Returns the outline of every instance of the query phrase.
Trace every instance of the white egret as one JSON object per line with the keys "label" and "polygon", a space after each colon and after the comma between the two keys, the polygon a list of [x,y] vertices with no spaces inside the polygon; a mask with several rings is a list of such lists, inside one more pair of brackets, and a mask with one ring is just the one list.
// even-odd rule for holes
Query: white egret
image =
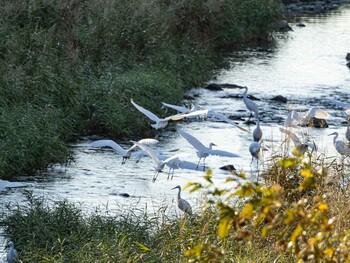
{"label": "white egret", "polygon": [[298,153],[298,154],[302,155],[307,151],[309,147],[313,150],[317,151],[317,148],[315,144],[313,143],[306,142],[302,142],[296,134],[290,130],[286,130],[286,129],[280,127],[280,131],[285,134],[288,135],[288,138],[291,138]]}
{"label": "white egret", "polygon": [[263,135],[262,130],[260,126],[260,123],[259,116],[256,116],[256,127],[253,131],[253,139],[256,143],[257,142],[261,140]]}
{"label": "white egret", "polygon": [[153,113],[148,110],[137,104],[131,99],[131,102],[135,107],[137,109],[142,113],[155,122],[155,124],[151,124],[151,126],[157,130],[163,128],[167,126],[169,121],[172,120],[178,120],[184,118],[179,115],[174,115],[164,118],[160,118]]}
{"label": "white egret", "polygon": [[170,108],[177,111],[178,112],[184,114],[192,112],[195,110],[195,106],[191,107],[193,108],[188,108],[181,106],[179,106],[167,103],[162,102],[163,106]]}
{"label": "white egret", "polygon": [[[105,140],[98,140],[91,143],[92,147],[109,147],[113,148],[116,152],[122,156],[122,163],[123,165],[126,161],[126,160],[131,158],[132,156],[132,151],[136,146],[134,145],[127,149],[122,148],[119,144],[112,140],[107,140],[103,139]],[[146,138],[139,141],[137,142],[148,145],[153,145],[159,143],[159,141],[155,139],[150,138]],[[135,153],[134,156],[135,157],[139,160],[143,157],[142,153]]]}
{"label": "white egret", "polygon": [[241,88],[246,90],[244,91],[243,96],[243,101],[246,106],[250,112],[250,114],[249,119],[252,115],[252,113],[255,113],[255,116],[258,116],[259,114],[259,108],[257,104],[247,97],[248,88],[246,87]]}
{"label": "white egret", "polygon": [[169,167],[168,180],[172,171],[174,171],[174,169],[180,169],[178,168],[195,170],[197,169],[192,167],[196,164],[192,164],[189,162],[187,163],[178,159],[184,154],[177,154],[167,158],[165,160],[161,160],[153,150],[144,144],[133,141],[130,142],[132,142],[137,146],[146,152],[151,157],[155,164],[155,173],[153,177],[153,182],[156,180],[159,173],[162,172],[166,164]]}
{"label": "white egret", "polygon": [[19,255],[17,251],[14,246],[14,243],[11,241],[8,242],[6,247],[10,249],[9,250],[7,253],[7,262],[10,263],[18,262],[19,260]]}
{"label": "white egret", "polygon": [[258,171],[257,182],[259,178],[259,163],[261,156],[261,145],[262,141],[253,141],[249,146],[249,151],[252,157],[251,164],[249,165],[252,165],[254,159],[256,159],[257,163],[257,169]]}
{"label": "white egret", "polygon": [[328,119],[330,115],[324,110],[318,107],[311,107],[303,116],[302,114],[297,112],[293,112],[292,117],[294,122],[295,120],[299,125],[304,126],[309,125],[313,118],[322,119]]}
{"label": "white egret", "polygon": [[241,130],[246,132],[248,133],[250,132],[246,129],[241,127],[233,121],[224,115],[213,110],[209,109],[204,109],[200,110],[192,111],[192,112],[180,115],[181,118],[186,118],[203,117],[207,117],[219,120],[220,121],[228,123],[240,129]]}
{"label": "white egret", "polygon": [[216,145],[215,144],[210,142],[209,147],[204,146],[200,141],[188,133],[179,129],[178,130],[179,134],[189,142],[196,150],[197,155],[199,159],[197,166],[198,167],[201,160],[203,157],[203,165],[205,168],[205,159],[210,155],[215,155],[229,157],[239,157],[239,155],[229,152],[221,150],[215,150],[211,147]]}
{"label": "white egret", "polygon": [[192,215],[192,208],[190,204],[186,200],[181,198],[181,186],[179,185],[175,187],[170,190],[178,189],[177,203],[180,210],[181,210],[190,215]]}
{"label": "white egret", "polygon": [[334,132],[330,134],[329,135],[329,136],[334,135],[333,141],[333,145],[334,145],[338,153],[342,155],[344,157],[350,157],[350,149],[346,144],[346,143],[340,140],[337,140],[339,134],[337,133],[339,132]]}

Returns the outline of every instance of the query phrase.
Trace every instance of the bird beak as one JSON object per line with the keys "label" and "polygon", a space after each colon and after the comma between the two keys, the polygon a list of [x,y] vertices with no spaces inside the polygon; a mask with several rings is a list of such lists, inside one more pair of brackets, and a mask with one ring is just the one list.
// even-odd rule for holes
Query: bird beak
{"label": "bird beak", "polygon": [[335,135],[335,133],[330,133],[332,134],[328,134],[328,136],[333,135]]}

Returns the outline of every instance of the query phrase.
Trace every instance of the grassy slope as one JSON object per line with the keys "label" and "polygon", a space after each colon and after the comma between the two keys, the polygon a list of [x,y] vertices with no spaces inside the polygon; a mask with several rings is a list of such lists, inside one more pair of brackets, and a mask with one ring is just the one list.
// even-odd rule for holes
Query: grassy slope
{"label": "grassy slope", "polygon": [[221,51],[223,47],[238,46],[253,39],[266,38],[274,23],[280,16],[279,1],[201,1],[197,0],[185,1],[143,1],[139,0],[127,1],[108,0],[80,1],[5,1],[0,11],[0,112],[0,178],[33,173],[53,163],[65,163],[73,157],[67,143],[82,135],[97,134],[121,138],[139,137],[153,134],[145,118],[135,121],[141,115],[131,107],[130,98],[158,114],[162,114],[158,102],[180,103],[186,89],[199,86],[208,79],[221,62]]}

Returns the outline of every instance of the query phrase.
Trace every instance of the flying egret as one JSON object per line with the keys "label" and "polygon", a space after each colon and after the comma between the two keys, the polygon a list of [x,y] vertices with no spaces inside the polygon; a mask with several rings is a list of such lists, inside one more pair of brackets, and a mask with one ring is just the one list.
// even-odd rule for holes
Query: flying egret
{"label": "flying egret", "polygon": [[181,118],[185,118],[202,117],[207,117],[219,120],[220,121],[228,123],[240,129],[241,130],[246,132],[248,133],[250,132],[246,129],[241,127],[233,121],[224,115],[213,110],[209,109],[203,109],[199,110],[193,111],[192,112],[180,115]]}
{"label": "flying egret", "polygon": [[256,115],[256,127],[253,131],[253,140],[256,142],[260,141],[262,138],[263,134],[261,129],[260,124],[259,116]]}
{"label": "flying egret", "polygon": [[333,142],[334,145],[338,153],[342,155],[344,157],[350,157],[350,149],[346,144],[346,143],[340,140],[337,140],[339,134],[337,133],[339,132],[334,132],[330,134],[329,135],[329,136],[334,135]]}
{"label": "flying egret", "polygon": [[324,110],[318,107],[311,107],[303,116],[302,114],[297,112],[293,112],[292,117],[294,122],[295,120],[299,125],[304,126],[306,126],[312,122],[313,118],[320,119],[324,119],[322,120],[328,119],[330,115]]}
{"label": "flying egret", "polygon": [[247,97],[248,88],[246,87],[241,88],[246,90],[244,91],[243,96],[243,101],[246,106],[250,112],[250,114],[249,119],[252,115],[252,112],[254,112],[257,117],[259,114],[259,109],[257,104]]}
{"label": "flying egret", "polygon": [[174,115],[164,118],[160,118],[153,113],[148,110],[137,104],[131,99],[131,102],[135,107],[137,109],[142,113],[155,122],[155,124],[151,124],[151,126],[157,130],[163,128],[167,126],[169,121],[172,120],[179,120],[183,118],[183,117],[180,116],[180,114],[176,115]]}
{"label": "flying egret", "polygon": [[155,164],[155,173],[153,177],[153,182],[156,180],[159,173],[162,172],[166,164],[169,168],[168,179],[169,179],[171,172],[171,171],[174,172],[174,169],[180,169],[178,168],[195,170],[198,168],[196,167],[194,168],[195,164],[193,163],[182,161],[179,158],[184,155],[182,154],[176,154],[163,160],[161,160],[153,150],[144,144],[133,141],[130,142],[132,142],[137,146],[146,152],[151,157]]}
{"label": "flying egret", "polygon": [[19,255],[17,251],[14,247],[14,243],[11,241],[10,240],[7,244],[6,248],[9,248],[9,251],[7,253],[7,262],[10,263],[18,262],[19,258]]}
{"label": "flying egret", "polygon": [[193,108],[188,108],[181,106],[179,106],[167,103],[162,102],[163,106],[170,108],[177,111],[178,112],[184,114],[192,112],[195,110],[195,106],[191,107]]}
{"label": "flying egret", "polygon": [[[110,147],[112,148],[119,154],[123,157],[122,162],[122,164],[125,164],[126,160],[131,158],[132,154],[132,150],[137,146],[134,145],[127,149],[122,148],[119,144],[112,140],[98,140],[91,143],[91,145],[95,147]],[[159,143],[159,141],[155,139],[150,138],[146,138],[139,141],[137,142],[148,145],[153,145]],[[143,156],[143,155],[139,153],[134,154],[134,156],[138,159],[137,163]]]}
{"label": "flying egret", "polygon": [[200,141],[188,133],[182,130],[178,129],[179,134],[189,142],[196,150],[197,155],[199,159],[197,166],[198,167],[201,160],[203,157],[203,165],[205,168],[205,159],[210,155],[215,155],[229,157],[239,157],[239,155],[229,152],[221,150],[215,150],[211,147],[216,145],[214,143],[210,143],[208,147],[204,146]]}
{"label": "flying egret", "polygon": [[190,215],[192,215],[192,208],[190,204],[184,199],[181,198],[181,186],[179,185],[175,187],[170,190],[178,189],[177,203],[180,210],[181,210]]}
{"label": "flying egret", "polygon": [[309,147],[313,150],[317,151],[317,148],[315,144],[307,142],[303,143],[295,133],[291,131],[280,127],[280,131],[285,134],[288,135],[288,138],[291,138],[297,151],[300,155],[302,155],[306,152]]}

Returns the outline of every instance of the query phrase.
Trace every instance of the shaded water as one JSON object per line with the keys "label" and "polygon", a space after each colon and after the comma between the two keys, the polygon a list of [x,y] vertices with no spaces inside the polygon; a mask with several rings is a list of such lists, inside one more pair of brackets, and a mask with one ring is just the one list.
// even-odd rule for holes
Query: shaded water
{"label": "shaded water", "polygon": [[[302,22],[307,26],[301,27],[291,24],[293,31],[288,33],[288,37],[279,37],[273,46],[246,50],[230,54],[230,67],[219,72],[212,81],[218,83],[231,83],[249,87],[248,93],[262,99],[256,102],[262,111],[261,125],[264,133],[264,137],[270,147],[277,149],[282,140],[278,128],[282,124],[289,109],[305,110],[312,106],[319,106],[329,111],[332,116],[328,121],[330,126],[326,129],[307,130],[318,143],[321,150],[334,155],[330,137],[324,136],[336,130],[343,135],[345,131],[345,113],[328,103],[326,98],[333,98],[350,103],[350,70],[346,67],[345,54],[350,51],[350,6],[345,6],[329,16],[315,17],[303,17]],[[165,214],[173,214],[178,212],[174,199],[178,190],[169,190],[178,184],[184,186],[190,181],[202,182],[203,171],[175,170],[174,180],[167,180],[167,174],[160,174],[155,184],[151,179],[154,173],[152,160],[145,158],[136,165],[133,159],[121,166],[121,158],[110,149],[97,149],[90,146],[91,141],[86,140],[74,145],[76,161],[66,167],[56,166],[41,176],[27,179],[31,185],[25,189],[33,190],[36,195],[44,196],[51,200],[65,198],[74,202],[81,202],[84,208],[92,210],[98,206],[119,212],[133,208],[138,208],[157,213],[160,207]],[[251,136],[225,123],[206,121],[201,122],[179,122],[177,126],[190,133],[203,142],[215,142],[218,148],[240,154],[239,158],[223,158],[211,156],[207,158],[207,164],[213,171],[215,182],[222,183],[228,173],[217,168],[223,165],[232,164],[239,170],[255,173],[255,167],[250,165],[251,157],[247,148],[252,140]],[[211,108],[226,115],[241,116],[245,119],[249,114],[240,98],[235,98],[243,92],[238,89],[225,89],[221,91],[211,91],[203,89],[194,89],[189,94],[196,95],[195,104],[202,108]],[[192,153],[188,160],[198,162],[195,152],[187,142],[176,133],[174,124],[159,133],[160,144],[156,147],[164,151],[178,148],[180,152]],[[23,200],[22,189],[12,189],[0,194],[1,204]],[[199,209],[198,195],[189,195],[187,190],[181,195],[193,204],[195,209]],[[289,100],[285,105],[271,100],[274,95],[283,95]],[[255,127],[249,126],[238,120],[239,125],[251,130]],[[125,192],[132,197],[126,198],[119,195]],[[268,151],[264,154],[268,156]]]}

